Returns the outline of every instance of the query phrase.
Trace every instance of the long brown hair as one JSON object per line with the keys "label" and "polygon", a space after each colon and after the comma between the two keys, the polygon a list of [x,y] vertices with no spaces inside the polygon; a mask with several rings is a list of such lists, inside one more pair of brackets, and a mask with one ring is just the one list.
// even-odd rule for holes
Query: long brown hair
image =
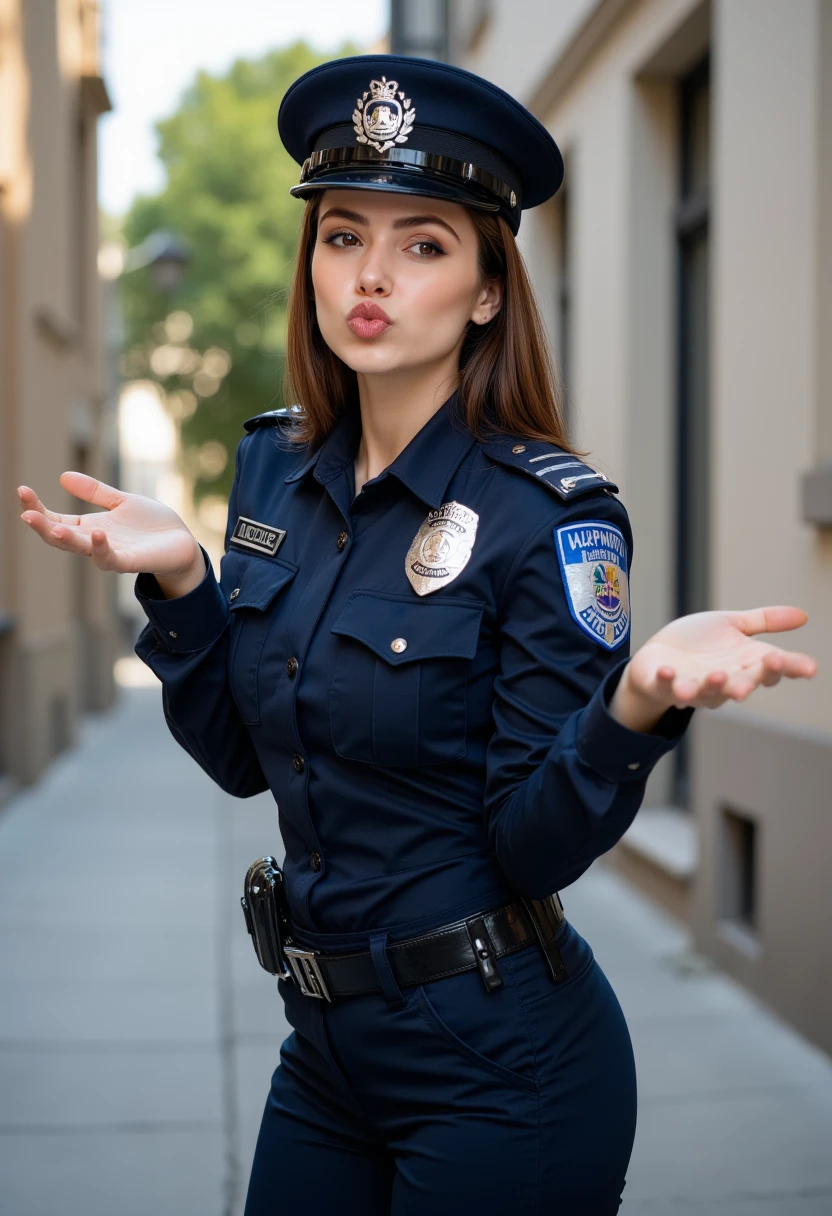
{"label": "long brown hair", "polygon": [[[504,290],[502,306],[486,325],[469,322],[461,351],[457,390],[470,431],[479,437],[495,432],[553,442],[567,451],[578,454],[567,438],[560,388],[546,334],[521,253],[508,226],[500,216],[470,208],[469,212],[478,235],[481,281],[502,281]],[[296,401],[303,407],[293,437],[316,448],[325,438],[344,409],[358,400],[357,375],[327,346],[318,327],[311,278],[311,259],[316,237],[320,194],[316,194],[306,205],[302,223],[297,260],[289,299],[286,363],[287,399]]]}

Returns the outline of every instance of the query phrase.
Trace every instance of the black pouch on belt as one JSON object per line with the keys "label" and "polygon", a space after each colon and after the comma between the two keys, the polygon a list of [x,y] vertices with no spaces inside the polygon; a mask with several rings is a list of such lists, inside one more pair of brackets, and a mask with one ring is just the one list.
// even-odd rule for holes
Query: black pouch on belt
{"label": "black pouch on belt", "polygon": [[241,903],[248,931],[251,936],[258,962],[269,973],[283,979],[292,977],[283,952],[289,932],[289,922],[282,871],[273,857],[267,856],[259,859],[250,866],[245,876],[244,891]]}
{"label": "black pouch on belt", "polygon": [[533,924],[554,982],[561,982],[567,978],[567,970],[555,940],[555,935],[565,918],[563,906],[557,893],[540,899],[523,898],[523,903]]}

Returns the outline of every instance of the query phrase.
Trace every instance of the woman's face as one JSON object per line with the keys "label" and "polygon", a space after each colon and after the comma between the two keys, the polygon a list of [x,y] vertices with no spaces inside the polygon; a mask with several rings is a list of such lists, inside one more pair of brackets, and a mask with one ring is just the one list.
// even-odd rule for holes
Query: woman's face
{"label": "woman's face", "polygon": [[360,374],[388,373],[443,362],[459,354],[467,322],[487,323],[500,306],[500,286],[480,283],[477,233],[465,206],[419,195],[401,195],[373,190],[333,189],[322,193],[311,271],[319,327],[326,344],[348,367]]}

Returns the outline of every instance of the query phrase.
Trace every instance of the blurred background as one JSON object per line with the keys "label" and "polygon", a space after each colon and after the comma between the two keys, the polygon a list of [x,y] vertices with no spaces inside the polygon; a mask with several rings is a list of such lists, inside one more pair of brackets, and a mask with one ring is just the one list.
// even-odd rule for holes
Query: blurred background
{"label": "blurred background", "polygon": [[563,899],[619,992],[636,1043],[641,1089],[639,1133],[623,1210],[781,1216],[832,1213],[832,951],[827,894],[832,838],[832,0],[372,0],[291,5],[278,0],[0,0],[0,867],[0,1211],[4,1215],[240,1212],[262,1103],[286,1027],[272,982],[257,968],[236,904],[245,868],[258,854],[281,851],[270,795],[239,803],[217,791],[165,732],[159,686],[131,650],[144,621],[129,577],[106,574],[42,544],[20,521],[16,485],[29,484],[53,510],[78,510],[57,480],[69,468],[172,505],[219,564],[235,453],[245,417],[281,405],[286,299],[302,205],[287,194],[299,171],[279,144],[274,117],[293,78],[325,58],[374,50],[446,60],[478,72],[518,97],[552,132],[566,156],[566,182],[552,202],[525,214],[519,235],[563,377],[571,436],[619,485],[635,531],[633,649],[671,617],[699,610],[795,602],[810,619],[790,643],[819,659],[817,678],[757,692],[748,703],[696,714],[688,740],[657,768],[633,828]]}

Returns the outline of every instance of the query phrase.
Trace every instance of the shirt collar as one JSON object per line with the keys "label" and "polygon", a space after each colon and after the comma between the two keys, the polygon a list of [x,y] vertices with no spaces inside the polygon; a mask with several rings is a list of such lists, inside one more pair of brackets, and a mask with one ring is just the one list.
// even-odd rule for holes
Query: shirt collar
{"label": "shirt collar", "polygon": [[[441,505],[448,485],[457,468],[475,441],[465,422],[458,396],[455,392],[426,423],[391,464],[369,484],[374,484],[387,476],[394,476],[427,505],[435,509]],[[346,467],[354,462],[361,433],[360,413],[357,405],[350,408],[340,417],[322,445],[301,468],[288,476],[286,482],[297,481],[314,470],[314,479],[323,485],[342,473]]]}

